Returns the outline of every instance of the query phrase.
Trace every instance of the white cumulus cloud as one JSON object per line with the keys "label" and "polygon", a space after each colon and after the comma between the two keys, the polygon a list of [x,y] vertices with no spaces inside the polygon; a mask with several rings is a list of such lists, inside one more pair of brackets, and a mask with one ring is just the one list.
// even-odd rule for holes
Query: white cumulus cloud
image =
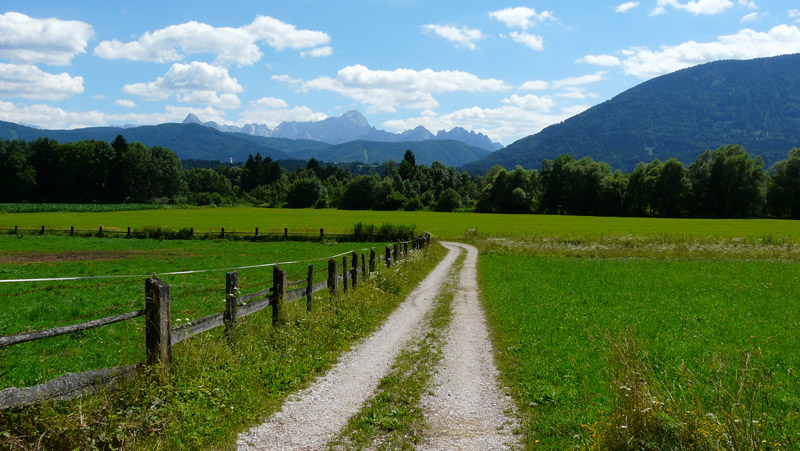
{"label": "white cumulus cloud", "polygon": [[288,103],[281,99],[269,97],[265,97],[251,102],[247,108],[241,112],[239,120],[237,122],[240,126],[251,123],[265,124],[272,128],[284,121],[298,121],[302,122],[313,121],[319,121],[327,118],[327,114],[315,112],[307,106],[289,107]]}
{"label": "white cumulus cloud", "polygon": [[322,47],[318,47],[313,49],[309,51],[303,51],[300,53],[302,57],[313,57],[311,58],[326,57],[332,55],[333,51],[332,46],[324,46]]}
{"label": "white cumulus cloud", "polygon": [[428,24],[423,26],[423,29],[428,32],[432,32],[442,38],[454,43],[458,47],[463,47],[474,51],[476,48],[475,42],[485,38],[484,34],[479,29],[471,29],[465,26],[459,28],[452,25],[446,25]]}
{"label": "white cumulus cloud", "polygon": [[131,100],[127,99],[116,99],[114,103],[115,105],[127,108],[134,108],[137,106],[135,102]]}
{"label": "white cumulus cloud", "polygon": [[60,100],[75,94],[79,94],[84,91],[83,78],[79,76],[73,77],[67,73],[55,74],[42,71],[36,66],[24,64],[8,64],[0,63],[0,98],[15,98]]}
{"label": "white cumulus cloud", "polygon": [[555,104],[552,99],[529,96],[512,96],[502,101],[503,105],[495,108],[470,107],[439,115],[432,111],[423,111],[419,116],[405,119],[390,120],[383,123],[383,127],[391,130],[400,131],[411,129],[421,125],[430,130],[450,130],[455,127],[462,127],[485,134],[494,141],[509,143],[517,139],[537,132],[547,126],[565,119],[570,116],[564,111],[557,113],[551,111]]}
{"label": "white cumulus cloud", "polygon": [[92,28],[89,24],[78,21],[67,21],[54,18],[41,19],[33,18],[17,12],[8,12],[0,16],[0,57],[19,63],[43,63],[53,65],[68,65],[77,54],[84,53],[89,40],[93,34]]}
{"label": "white cumulus cloud", "polygon": [[665,13],[668,7],[671,7],[683,10],[695,15],[713,15],[721,13],[735,5],[731,0],[693,0],[683,3],[677,0],[658,0],[657,5],[650,15],[657,15]]}
{"label": "white cumulus cloud", "polygon": [[547,81],[541,80],[530,80],[532,81],[527,81],[520,85],[519,90],[526,91],[536,91],[545,90],[549,88],[551,84]]}
{"label": "white cumulus cloud", "polygon": [[436,108],[439,102],[434,98],[435,94],[455,92],[476,92],[499,91],[510,89],[510,85],[499,79],[482,79],[470,73],[459,71],[435,71],[431,69],[417,70],[401,68],[390,71],[380,70],[372,70],[362,65],[353,65],[339,70],[335,78],[321,77],[304,82],[300,86],[303,91],[318,90],[335,92],[360,102],[368,107],[369,111],[394,112],[399,108],[422,109]]}
{"label": "white cumulus cloud", "polygon": [[268,16],[259,16],[252,23],[239,28],[225,27],[217,27],[194,21],[170,26],[151,32],[144,33],[138,40],[125,43],[118,40],[103,41],[94,49],[94,54],[106,59],[128,59],[136,61],[171,62],[183,60],[187,55],[206,53],[216,54],[216,64],[229,64],[252,65],[263,56],[257,43],[264,42],[276,50],[293,49],[315,49],[310,52],[309,56],[328,56],[331,50],[322,47],[330,42],[330,36],[320,31],[298,29],[294,26]]}
{"label": "white cumulus cloud", "polygon": [[795,21],[800,22],[800,9],[793,9],[788,11],[788,14],[790,18],[795,19]]}
{"label": "white cumulus cloud", "polygon": [[628,1],[630,2],[623,3],[619,5],[615,8],[615,12],[620,13],[625,13],[640,6],[640,3],[637,1]]}
{"label": "white cumulus cloud", "polygon": [[243,88],[236,79],[231,77],[226,68],[217,66],[202,62],[193,62],[189,64],[174,63],[164,77],[160,77],[154,82],[130,84],[123,86],[123,91],[129,94],[140,96],[152,100],[164,100],[174,95],[182,102],[214,106],[225,109],[239,106],[239,99],[235,94],[242,92]]}
{"label": "white cumulus cloud", "polygon": [[511,39],[517,42],[527,46],[534,50],[540,51],[544,49],[544,43],[542,37],[531,33],[524,32],[520,32],[512,31],[509,35]]}
{"label": "white cumulus cloud", "polygon": [[123,124],[154,124],[170,122],[181,122],[190,112],[207,120],[222,123],[231,123],[225,119],[225,113],[212,107],[201,108],[183,107],[166,105],[163,112],[111,114],[93,110],[80,112],[70,111],[44,104],[22,105],[4,101],[0,101],[0,120],[22,123],[50,129],[70,129],[94,126],[104,126],[112,123]]}
{"label": "white cumulus cloud", "polygon": [[530,27],[538,24],[547,20],[555,20],[553,13],[547,10],[538,14],[534,8],[520,7],[514,8],[507,8],[490,12],[489,16],[503,23],[510,28],[526,29]]}
{"label": "white cumulus cloud", "polygon": [[701,43],[690,41],[674,46],[664,46],[655,51],[644,47],[636,47],[621,51],[625,57],[622,62],[625,73],[642,78],[650,78],[702,63],[724,59],[748,59],[800,52],[800,30],[797,26],[779,25],[766,32],[759,32],[749,29],[744,29],[735,34],[719,36],[716,41]]}
{"label": "white cumulus cloud", "polygon": [[766,13],[752,12],[742,17],[740,21],[742,23],[748,22],[752,22],[757,20],[761,17],[764,17],[768,14]]}
{"label": "white cumulus cloud", "polygon": [[584,63],[607,67],[619,66],[622,63],[618,57],[611,55],[587,55],[575,61],[579,63]]}

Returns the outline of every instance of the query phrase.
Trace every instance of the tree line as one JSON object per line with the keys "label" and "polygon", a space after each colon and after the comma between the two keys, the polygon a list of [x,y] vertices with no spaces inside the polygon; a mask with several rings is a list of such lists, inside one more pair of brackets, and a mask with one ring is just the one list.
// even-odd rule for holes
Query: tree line
{"label": "tree line", "polygon": [[143,202],[212,205],[229,205],[240,203],[272,207],[401,210],[471,211],[505,213],[537,213],[611,216],[700,217],[729,218],[754,217],[800,218],[800,148],[791,149],[786,158],[766,170],[760,157],[753,158],[740,146],[731,145],[705,152],[687,167],[676,159],[639,164],[632,172],[612,171],[609,165],[587,157],[577,160],[567,154],[543,162],[540,170],[526,170],[519,166],[510,171],[498,165],[478,177],[434,161],[430,166],[417,164],[413,153],[407,150],[401,162],[388,161],[380,165],[345,164],[324,164],[312,159],[290,171],[269,158],[251,155],[243,165],[217,164],[213,168],[194,161],[185,170],[176,154],[167,148],[128,142],[120,135],[112,143],[90,140],[63,144],[44,138],[33,141],[0,141],[0,202],[29,202],[112,203]]}

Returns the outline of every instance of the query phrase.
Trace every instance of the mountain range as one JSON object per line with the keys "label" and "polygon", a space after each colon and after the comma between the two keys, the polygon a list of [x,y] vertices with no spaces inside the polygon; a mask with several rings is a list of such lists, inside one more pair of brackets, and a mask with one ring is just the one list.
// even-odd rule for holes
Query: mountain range
{"label": "mountain range", "polygon": [[214,160],[240,162],[257,153],[275,160],[307,160],[313,157],[321,161],[336,163],[360,162],[369,163],[381,163],[387,160],[401,161],[407,149],[415,154],[417,163],[431,165],[435,160],[453,166],[460,166],[488,155],[489,151],[454,140],[437,140],[394,142],[355,141],[334,145],[316,140],[266,137],[238,132],[226,132],[195,123],[169,123],[149,126],[127,127],[97,127],[68,130],[50,130],[34,128],[9,122],[0,121],[0,139],[10,140],[15,139],[30,141],[40,138],[49,138],[61,142],[69,142],[92,139],[112,142],[118,134],[130,142],[140,142],[148,146],[162,146],[174,150],[180,159]]}
{"label": "mountain range", "polygon": [[543,159],[553,159],[562,154],[569,154],[579,159],[585,156],[609,163],[612,167],[630,171],[640,162],[649,162],[656,158],[664,160],[674,157],[688,165],[706,150],[730,144],[741,144],[753,156],[760,155],[768,166],[787,157],[788,150],[800,146],[800,53],[774,57],[740,61],[718,61],[685,69],[649,80],[575,116],[515,142],[500,150],[465,166],[468,171],[485,171],[496,163],[511,169],[518,164],[524,167],[539,169]]}
{"label": "mountain range", "polygon": [[320,121],[300,122],[282,122],[272,130],[265,124],[247,124],[241,127],[230,125],[222,125],[215,122],[202,122],[195,114],[189,114],[183,122],[199,124],[225,132],[240,133],[262,137],[313,140],[335,145],[355,141],[388,142],[394,143],[435,140],[444,141],[460,141],[468,145],[492,151],[502,148],[501,144],[492,142],[488,136],[474,131],[468,131],[461,127],[456,127],[449,131],[440,130],[435,135],[422,126],[399,133],[393,133],[377,129],[369,124],[366,118],[359,111],[351,110],[338,117],[330,117]]}

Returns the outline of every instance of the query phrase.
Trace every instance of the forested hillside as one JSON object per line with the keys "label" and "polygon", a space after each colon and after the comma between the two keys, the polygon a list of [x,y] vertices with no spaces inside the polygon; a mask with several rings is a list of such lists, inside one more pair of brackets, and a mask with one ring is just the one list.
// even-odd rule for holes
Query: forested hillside
{"label": "forested hillside", "polygon": [[688,165],[701,152],[729,144],[743,145],[753,156],[761,156],[768,166],[785,157],[786,150],[800,145],[800,70],[800,54],[782,56],[743,61],[719,61],[686,69],[647,81],[611,99],[561,123],[546,128],[539,133],[522,139],[483,159],[465,166],[468,170],[486,170],[496,163],[509,167],[519,164],[526,168],[538,168],[544,159],[554,159],[560,155],[569,154],[578,159],[588,156],[629,172],[638,162],[674,158]]}

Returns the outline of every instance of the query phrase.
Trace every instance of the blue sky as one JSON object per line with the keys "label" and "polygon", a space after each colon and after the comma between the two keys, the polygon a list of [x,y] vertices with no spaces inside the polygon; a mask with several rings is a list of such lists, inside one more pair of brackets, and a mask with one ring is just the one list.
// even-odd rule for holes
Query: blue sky
{"label": "blue sky", "polygon": [[195,1],[39,1],[4,1],[0,10],[0,120],[51,128],[179,122],[191,111],[203,120],[229,124],[262,123],[273,127],[285,120],[318,120],[357,108],[374,126],[396,132],[422,125],[434,132],[459,126],[484,133],[505,145],[576,114],[650,78],[696,64],[723,59],[744,59],[800,52],[800,4],[795,0],[733,0],[547,1],[517,2],[391,0]]}

